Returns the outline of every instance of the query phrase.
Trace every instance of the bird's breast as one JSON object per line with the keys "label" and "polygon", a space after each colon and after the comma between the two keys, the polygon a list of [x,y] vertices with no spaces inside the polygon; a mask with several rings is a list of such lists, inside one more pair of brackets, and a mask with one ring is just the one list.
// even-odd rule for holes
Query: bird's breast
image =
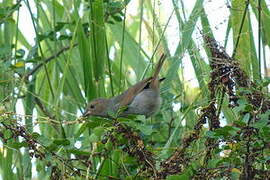
{"label": "bird's breast", "polygon": [[134,98],[130,105],[128,105],[128,108],[126,114],[137,114],[144,115],[147,117],[151,116],[152,115],[158,111],[160,107],[161,101],[160,95],[159,91],[152,89],[144,89],[144,90],[134,97]]}

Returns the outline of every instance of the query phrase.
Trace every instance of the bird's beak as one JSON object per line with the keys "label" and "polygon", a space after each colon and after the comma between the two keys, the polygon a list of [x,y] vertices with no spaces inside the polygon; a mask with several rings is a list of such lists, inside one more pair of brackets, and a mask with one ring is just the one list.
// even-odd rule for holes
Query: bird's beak
{"label": "bird's beak", "polygon": [[82,117],[86,117],[90,115],[92,113],[90,111],[86,110],[85,111],[82,116]]}

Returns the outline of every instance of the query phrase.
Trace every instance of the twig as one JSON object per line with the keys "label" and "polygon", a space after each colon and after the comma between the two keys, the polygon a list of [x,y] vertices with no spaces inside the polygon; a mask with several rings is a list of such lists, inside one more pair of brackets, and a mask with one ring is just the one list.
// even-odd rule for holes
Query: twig
{"label": "twig", "polygon": [[239,27],[238,37],[236,41],[232,56],[233,59],[236,53],[236,50],[238,46],[238,44],[240,40],[240,34],[241,34],[244,23],[245,18],[247,13],[249,4],[249,0],[247,0],[246,5],[243,16],[241,22],[240,29]]}
{"label": "twig", "polygon": [[13,8],[15,6],[18,6],[15,8],[11,9],[9,13],[7,13],[2,19],[1,17],[0,25],[5,22],[5,20],[9,17],[11,17],[13,13],[18,9],[15,9],[19,6],[20,6],[20,4],[22,0],[20,0],[14,5],[13,4]]}
{"label": "twig", "polygon": [[41,67],[49,62],[54,59],[58,57],[63,53],[73,47],[75,47],[79,44],[77,43],[75,43],[75,44],[64,47],[57,52],[53,55],[47,58],[43,61],[37,65],[28,73],[23,77],[25,78],[23,79],[28,80],[29,76],[33,75],[36,71],[38,71]]}
{"label": "twig", "polygon": [[52,120],[55,120],[55,115],[51,115],[48,110],[42,103],[38,97],[34,97],[34,99],[37,105],[44,114],[44,116],[45,114],[48,118],[49,116],[48,121],[54,125],[52,127],[59,133],[60,132],[58,128],[57,127],[59,126],[54,126],[58,123],[56,123]]}
{"label": "twig", "polygon": [[36,103],[42,112],[51,119],[55,119],[55,116],[51,115],[47,109],[42,103],[38,97],[34,97],[34,99]]}

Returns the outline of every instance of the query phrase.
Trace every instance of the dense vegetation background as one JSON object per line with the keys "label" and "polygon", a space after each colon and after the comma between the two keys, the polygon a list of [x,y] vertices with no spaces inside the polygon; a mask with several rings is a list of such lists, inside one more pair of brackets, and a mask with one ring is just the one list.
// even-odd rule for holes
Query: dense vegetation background
{"label": "dense vegetation background", "polygon": [[[16,0],[0,0],[0,165],[1,179],[165,179],[266,179],[270,177],[270,129],[269,120],[270,112],[269,87],[270,5],[268,0],[219,0],[219,8],[209,10],[218,12],[223,8],[227,9],[228,17],[221,13],[215,17],[205,10],[215,3],[209,0],[146,0]],[[84,119],[80,117],[88,101],[97,97],[110,97],[117,94],[136,82],[150,75],[156,61],[163,52],[168,56],[161,73],[166,78],[161,88],[163,103],[160,112],[155,116],[149,119],[139,116],[126,119],[111,120],[99,118]],[[33,34],[24,30],[34,28]],[[25,16],[22,10],[30,15]]]}

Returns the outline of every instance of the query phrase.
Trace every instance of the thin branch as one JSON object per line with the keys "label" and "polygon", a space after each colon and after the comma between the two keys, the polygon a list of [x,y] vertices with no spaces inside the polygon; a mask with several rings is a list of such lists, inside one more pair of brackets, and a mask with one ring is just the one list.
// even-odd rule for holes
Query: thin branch
{"label": "thin branch", "polygon": [[108,48],[109,50],[108,45],[107,36],[105,33],[106,48],[107,61],[108,65],[109,76],[110,80],[110,84],[112,96],[114,96],[114,90],[113,83],[112,72],[112,68],[109,56],[109,52]]}
{"label": "thin branch", "polygon": [[125,34],[126,30],[125,32],[126,20],[126,9],[127,9],[125,6],[124,13],[124,17],[122,25],[123,26],[122,29],[121,45],[120,63],[120,69],[119,73],[120,71],[119,82],[119,87],[118,91],[119,93],[122,89],[121,90],[122,86],[121,88],[122,82],[121,84],[122,80],[123,66],[123,55],[125,48],[124,49],[125,38]]}
{"label": "thin branch", "polygon": [[240,40],[240,34],[241,34],[245,19],[248,9],[249,4],[249,0],[247,0],[246,5],[243,16],[241,22],[241,23],[238,34],[234,49],[233,52],[232,57],[233,59],[236,53],[236,50],[238,46],[238,44]]}
{"label": "thin branch", "polygon": [[261,9],[262,11],[261,4],[261,0],[258,0],[258,52],[259,68],[259,77],[261,80],[261,22],[262,24],[261,19]]}
{"label": "thin branch", "polygon": [[63,53],[73,47],[75,47],[79,44],[77,43],[75,44],[74,44],[71,46],[72,45],[64,47],[57,52],[53,55],[47,58],[43,61],[34,67],[30,72],[25,75],[24,79],[27,80],[28,80],[29,76],[33,75],[36,72],[44,65],[56,58],[60,56]]}
{"label": "thin branch", "polygon": [[[42,49],[38,34],[38,28],[40,27],[37,27],[39,23],[38,22],[38,18],[34,18],[34,15],[32,10],[30,6],[29,0],[25,0],[25,3],[28,10],[30,14],[31,19],[33,28],[34,28],[35,35],[36,37],[35,42],[38,46],[38,48],[40,52],[42,59],[44,56],[43,49]],[[51,79],[50,81],[48,70],[46,66],[46,63],[44,66],[45,73],[48,83],[51,94],[54,100],[54,97],[55,99],[54,92],[52,86]],[[37,8],[37,16],[39,16],[39,8]]]}
{"label": "thin branch", "polygon": [[[0,20],[0,25],[4,23],[5,23],[6,19],[9,19],[7,18],[12,17],[13,13],[18,10],[16,9],[19,8],[21,5],[21,1],[23,0],[19,0],[16,4],[12,6],[14,8],[10,9],[10,12],[5,15],[5,16],[0,19],[1,21]],[[5,7],[8,8],[10,7]]]}
{"label": "thin branch", "polygon": [[[51,115],[48,110],[42,103],[38,97],[34,97],[34,99],[36,103],[40,109],[45,115],[51,119],[55,119],[55,115]],[[57,123],[52,123],[55,124]]]}

